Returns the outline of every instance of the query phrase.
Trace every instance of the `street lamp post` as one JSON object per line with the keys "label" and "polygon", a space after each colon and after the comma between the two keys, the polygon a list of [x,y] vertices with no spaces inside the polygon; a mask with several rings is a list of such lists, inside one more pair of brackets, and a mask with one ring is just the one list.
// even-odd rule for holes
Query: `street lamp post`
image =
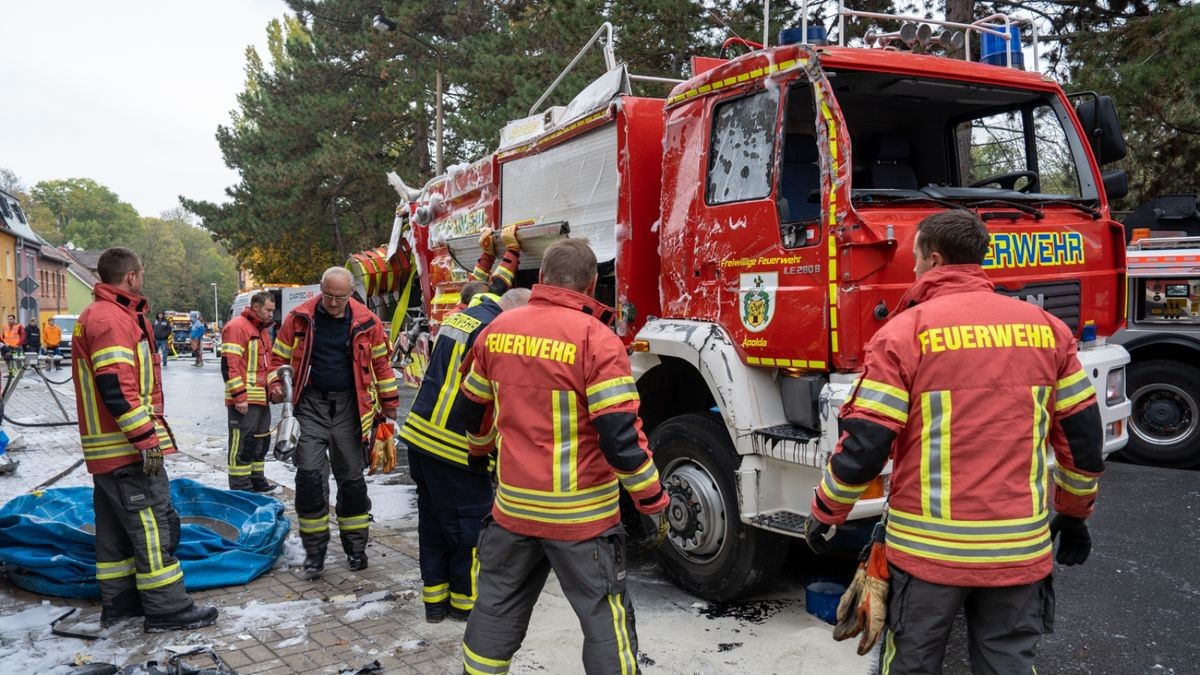
{"label": "street lamp post", "polygon": [[425,47],[437,58],[437,66],[435,74],[435,174],[441,175],[443,168],[443,72],[442,51],[425,40],[398,27],[396,23],[380,13],[373,18],[372,24],[375,29],[385,33],[394,31],[399,32]]}
{"label": "street lamp post", "polygon": [[214,282],[210,284],[213,290],[214,306],[214,319],[217,323],[218,327],[220,327],[220,324],[218,306],[217,283]]}

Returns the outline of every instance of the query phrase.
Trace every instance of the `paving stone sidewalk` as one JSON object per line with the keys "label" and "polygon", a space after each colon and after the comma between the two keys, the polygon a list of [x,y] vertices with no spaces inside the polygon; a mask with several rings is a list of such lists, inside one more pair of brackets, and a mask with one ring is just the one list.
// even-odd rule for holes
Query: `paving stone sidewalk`
{"label": "paving stone sidewalk", "polygon": [[[441,624],[427,624],[423,619],[414,520],[373,524],[368,552],[371,565],[366,571],[349,572],[338,542],[335,525],[324,577],[311,582],[297,578],[285,554],[272,570],[246,585],[192,593],[197,602],[216,604],[223,613],[215,625],[197,631],[158,635],[144,635],[139,622],[126,621],[100,643],[56,637],[51,639],[78,643],[70,648],[81,654],[118,655],[120,665],[166,660],[168,645],[209,644],[228,665],[243,674],[276,673],[352,672],[377,660],[386,673],[461,673],[459,650],[464,624],[447,620]],[[0,479],[22,481],[22,492],[59,472],[81,456],[77,433],[71,428],[24,428],[4,423],[9,434],[20,433],[26,447],[11,454],[23,462],[16,476]],[[0,578],[0,616],[9,616],[49,601],[54,607],[78,607],[81,622],[98,622],[99,601],[50,598],[20,590],[5,575]],[[20,384],[7,413],[15,420],[44,422],[62,419],[44,384],[26,377]],[[172,476],[223,477],[223,453],[195,452],[186,449],[169,464]],[[82,466],[56,485],[90,485]],[[287,506],[293,534],[297,531],[291,489],[277,495]],[[73,418],[75,404],[67,386],[55,386]]]}

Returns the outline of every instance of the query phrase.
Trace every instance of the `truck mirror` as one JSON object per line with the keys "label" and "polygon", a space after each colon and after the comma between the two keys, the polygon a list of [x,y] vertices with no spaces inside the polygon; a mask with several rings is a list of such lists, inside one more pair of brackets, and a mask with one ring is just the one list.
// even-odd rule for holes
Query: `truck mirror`
{"label": "truck mirror", "polygon": [[1105,191],[1110,202],[1125,197],[1128,193],[1128,180],[1127,173],[1123,170],[1111,170],[1102,172],[1102,180]]}
{"label": "truck mirror", "polygon": [[1098,163],[1104,165],[1124,158],[1127,153],[1126,145],[1113,99],[1109,96],[1094,96],[1083,100],[1076,106],[1076,111]]}

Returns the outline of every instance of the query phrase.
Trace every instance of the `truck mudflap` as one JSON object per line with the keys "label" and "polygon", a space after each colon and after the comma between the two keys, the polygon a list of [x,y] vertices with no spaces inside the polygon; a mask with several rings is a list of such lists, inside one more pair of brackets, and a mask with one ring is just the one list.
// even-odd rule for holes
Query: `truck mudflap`
{"label": "truck mudflap", "polygon": [[[1081,364],[1095,390],[1099,407],[1104,437],[1104,456],[1123,448],[1128,441],[1128,422],[1131,412],[1131,404],[1125,393],[1125,368],[1130,362],[1130,356],[1123,346],[1112,344],[1098,344],[1094,346],[1080,348],[1077,354]],[[1113,391],[1109,388],[1110,373],[1113,377]]]}

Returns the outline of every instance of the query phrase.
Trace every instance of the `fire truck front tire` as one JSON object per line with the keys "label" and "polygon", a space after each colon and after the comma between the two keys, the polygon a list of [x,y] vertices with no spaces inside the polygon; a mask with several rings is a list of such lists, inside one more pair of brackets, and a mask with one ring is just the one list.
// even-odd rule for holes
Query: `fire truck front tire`
{"label": "fire truck front tire", "polygon": [[1126,457],[1137,463],[1172,468],[1184,468],[1200,465],[1200,369],[1186,363],[1170,360],[1148,360],[1130,364],[1128,388],[1132,406],[1129,441],[1123,452]]}
{"label": "fire truck front tire", "polygon": [[778,535],[748,526],[740,521],[734,476],[741,462],[720,416],[713,413],[679,415],[664,422],[652,432],[649,441],[661,478],[670,498],[667,514],[669,525],[667,539],[659,550],[659,559],[668,576],[684,590],[709,600],[724,601],[742,597],[773,577],[784,562],[788,548],[787,541]]}

